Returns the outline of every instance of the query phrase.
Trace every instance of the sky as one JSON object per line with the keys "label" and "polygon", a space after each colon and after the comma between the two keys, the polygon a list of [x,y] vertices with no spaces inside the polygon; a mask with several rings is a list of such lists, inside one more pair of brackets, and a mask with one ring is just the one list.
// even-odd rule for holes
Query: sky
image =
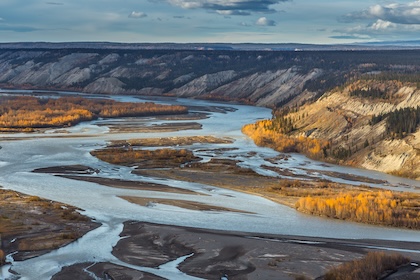
{"label": "sky", "polygon": [[30,42],[41,41],[54,42],[99,41],[141,43],[167,42],[186,43],[192,42],[225,43],[304,43],[327,44],[378,41],[420,40],[420,1],[340,0],[186,0],[0,0],[0,42]]}

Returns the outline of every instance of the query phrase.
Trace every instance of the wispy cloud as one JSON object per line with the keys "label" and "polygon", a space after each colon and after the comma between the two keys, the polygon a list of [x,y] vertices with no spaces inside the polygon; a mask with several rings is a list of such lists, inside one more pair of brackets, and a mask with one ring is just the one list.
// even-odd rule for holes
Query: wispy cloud
{"label": "wispy cloud", "polygon": [[0,30],[3,31],[10,31],[22,33],[28,32],[32,32],[42,30],[40,29],[28,26],[23,26],[5,25],[0,25]]}
{"label": "wispy cloud", "polygon": [[256,25],[261,26],[275,26],[276,24],[277,23],[273,20],[268,19],[265,17],[261,17],[256,21]]}
{"label": "wispy cloud", "polygon": [[46,4],[51,5],[64,5],[64,3],[58,2],[46,2]]}
{"label": "wispy cloud", "polygon": [[143,18],[147,17],[147,14],[143,12],[132,11],[128,16],[130,18],[134,18],[136,19]]}
{"label": "wispy cloud", "polygon": [[371,39],[370,37],[366,37],[354,35],[334,35],[332,36],[328,37],[330,38],[335,39],[352,40],[366,40]]}
{"label": "wispy cloud", "polygon": [[242,16],[250,15],[251,13],[246,11],[238,10],[216,10],[216,14],[217,13],[221,15],[227,16],[236,15],[244,15]]}
{"label": "wispy cloud", "polygon": [[270,6],[283,2],[287,2],[291,0],[259,0],[261,1],[253,0],[165,0],[170,4],[186,9],[200,9],[198,8],[209,10],[225,16],[234,15],[249,15],[252,13],[272,13],[277,11]]}

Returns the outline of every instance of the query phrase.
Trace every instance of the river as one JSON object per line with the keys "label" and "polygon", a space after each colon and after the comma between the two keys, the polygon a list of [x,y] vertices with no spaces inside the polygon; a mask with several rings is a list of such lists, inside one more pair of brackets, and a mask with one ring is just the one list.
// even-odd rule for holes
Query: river
{"label": "river", "polygon": [[[100,222],[102,226],[86,235],[78,241],[43,256],[21,262],[13,261],[12,269],[21,275],[23,279],[32,279],[30,275],[40,275],[42,279],[48,279],[64,266],[79,262],[98,261],[117,262],[111,252],[112,246],[118,242],[123,222],[129,220],[136,220],[156,223],[214,229],[306,236],[357,239],[361,238],[412,241],[420,242],[420,236],[417,231],[372,226],[309,216],[260,197],[190,182],[184,182],[159,178],[145,178],[131,174],[132,168],[112,165],[101,161],[90,155],[90,151],[103,147],[110,140],[157,137],[207,135],[230,138],[235,141],[231,144],[196,144],[188,147],[205,159],[214,156],[214,149],[227,148],[219,157],[241,159],[244,165],[266,175],[274,175],[260,166],[270,164],[264,159],[274,157],[279,154],[271,149],[258,147],[240,131],[244,124],[271,117],[271,110],[264,108],[196,100],[170,98],[159,102],[191,106],[193,111],[209,114],[209,118],[197,120],[202,125],[202,129],[160,133],[113,133],[103,124],[106,120],[98,120],[82,123],[69,129],[65,133],[60,130],[51,130],[44,133],[37,133],[2,134],[0,154],[0,185],[6,188],[76,206],[84,210],[85,214]],[[37,168],[66,165],[80,164],[99,169],[101,177],[148,181],[196,191],[207,195],[190,197],[191,195],[111,188],[94,183],[83,182],[50,175],[30,172]],[[388,180],[387,184],[372,184],[376,187],[415,191],[420,187],[420,182],[401,178],[366,170],[324,164],[297,154],[291,154],[287,161],[279,160],[276,164],[297,174],[304,174],[317,178],[323,178],[355,184],[361,183],[322,175],[319,170],[331,171]],[[256,214],[225,212],[196,211],[158,204],[150,208],[132,204],[117,196],[125,196],[192,200],[218,206],[223,206],[251,212]],[[173,266],[169,265],[162,269],[152,272],[163,277],[175,272],[173,279],[187,279],[185,275],[177,274]],[[137,120],[150,125],[171,122],[149,118]],[[139,98],[130,96],[111,96],[120,101],[144,101]],[[122,120],[114,119],[105,122],[119,124]],[[3,270],[0,279],[11,277]],[[139,268],[147,272],[147,268]]]}

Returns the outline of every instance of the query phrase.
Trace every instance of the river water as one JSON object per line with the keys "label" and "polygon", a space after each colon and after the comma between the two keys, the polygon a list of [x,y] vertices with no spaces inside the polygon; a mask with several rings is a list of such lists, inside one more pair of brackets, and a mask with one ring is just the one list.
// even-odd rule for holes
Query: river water
{"label": "river water", "polygon": [[[276,157],[278,153],[270,149],[258,147],[240,131],[243,125],[261,119],[270,118],[271,111],[265,108],[183,99],[169,99],[159,102],[192,106],[194,111],[209,113],[209,118],[196,121],[203,125],[201,130],[190,130],[161,133],[113,133],[103,124],[105,120],[99,120],[83,123],[71,128],[65,133],[59,130],[52,130],[41,134],[2,134],[0,154],[0,185],[9,189],[73,205],[84,210],[85,214],[100,222],[102,226],[82,237],[79,241],[40,257],[25,261],[12,263],[12,269],[21,275],[23,279],[32,279],[33,275],[42,275],[41,279],[48,279],[64,266],[80,262],[95,262],[100,261],[119,262],[111,254],[112,246],[118,242],[123,222],[129,220],[136,220],[156,223],[214,229],[291,235],[357,239],[363,238],[413,241],[420,242],[420,236],[417,231],[378,227],[309,216],[260,197],[190,182],[184,182],[159,178],[145,178],[131,174],[131,168],[112,165],[101,161],[91,156],[89,152],[105,146],[108,140],[157,137],[207,135],[230,138],[235,141],[231,144],[196,144],[188,147],[205,159],[215,155],[215,149],[225,148],[218,157],[243,160],[242,165],[252,168],[262,174],[276,175],[260,166],[272,164],[299,174],[356,184],[361,183],[323,175],[316,170],[321,170],[352,174],[385,180],[389,183],[373,185],[377,187],[416,191],[420,186],[420,182],[391,176],[377,172],[331,165],[311,160],[301,155],[291,154],[287,161],[283,160],[274,163],[270,163],[264,159]],[[67,179],[50,175],[30,172],[34,169],[53,166],[72,165],[74,164],[86,165],[100,170],[100,177],[147,181],[183,188],[206,194],[202,196],[111,188],[97,184]],[[197,211],[159,204],[149,208],[129,203],[117,196],[132,196],[189,200],[251,212],[256,214],[222,212]],[[177,271],[176,266],[170,264],[160,269],[151,271],[146,268],[137,268],[171,279],[187,279],[188,277]],[[149,125],[171,122],[150,118],[138,120]],[[122,101],[143,101],[137,97],[120,96],[112,98]],[[0,279],[10,277],[4,270],[0,272]],[[106,120],[107,123],[121,123],[121,120]]]}

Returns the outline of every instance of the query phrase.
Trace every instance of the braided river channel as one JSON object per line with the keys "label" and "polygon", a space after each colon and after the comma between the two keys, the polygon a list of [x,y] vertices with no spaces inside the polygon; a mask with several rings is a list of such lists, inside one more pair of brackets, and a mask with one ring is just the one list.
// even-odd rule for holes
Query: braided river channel
{"label": "braided river channel", "polygon": [[[114,133],[108,126],[124,126],[128,122],[124,119],[101,119],[82,123],[70,128],[49,130],[42,133],[2,134],[0,140],[0,185],[5,188],[83,208],[82,212],[102,225],[71,244],[42,256],[19,262],[13,260],[13,256],[7,257],[12,264],[0,270],[0,279],[16,279],[6,271],[10,268],[23,279],[32,279],[30,275],[39,275],[39,279],[49,279],[65,266],[83,262],[109,262],[148,272],[168,279],[196,279],[177,270],[175,266],[189,256],[164,265],[158,269],[131,266],[123,263],[111,254],[112,248],[118,241],[124,222],[130,220],[220,230],[350,239],[379,239],[420,242],[420,235],[417,231],[373,226],[309,216],[261,197],[196,183],[141,176],[130,173],[133,168],[109,164],[91,156],[90,151],[104,147],[112,140],[182,136],[210,136],[233,139],[231,144],[195,144],[178,148],[188,148],[205,161],[215,157],[237,160],[241,166],[250,168],[263,175],[277,177],[281,176],[263,166],[280,167],[293,173],[315,179],[320,178],[357,185],[363,183],[347,179],[339,174],[350,174],[383,180],[387,183],[370,184],[374,187],[419,192],[420,182],[392,176],[377,172],[322,163],[298,154],[289,154],[287,160],[278,157],[279,153],[270,149],[256,146],[251,140],[241,133],[241,126],[271,117],[271,109],[258,107],[187,99],[168,98],[155,100],[153,102],[188,106],[190,112],[207,114],[207,118],[193,120],[201,125],[201,129],[149,133],[123,132]],[[34,169],[69,165],[85,165],[100,171],[89,176],[157,183],[201,193],[206,195],[192,196],[185,194],[114,188],[90,182],[69,179],[42,173],[33,173]],[[121,196],[188,200],[192,200],[210,205],[233,208],[244,212],[198,211],[161,204],[142,206],[123,200]],[[165,120],[152,118],[130,118],[130,126],[134,123],[146,126],[186,122],[181,120]],[[144,102],[143,97],[127,96],[100,96],[126,102]],[[279,161],[265,160],[277,157]]]}

